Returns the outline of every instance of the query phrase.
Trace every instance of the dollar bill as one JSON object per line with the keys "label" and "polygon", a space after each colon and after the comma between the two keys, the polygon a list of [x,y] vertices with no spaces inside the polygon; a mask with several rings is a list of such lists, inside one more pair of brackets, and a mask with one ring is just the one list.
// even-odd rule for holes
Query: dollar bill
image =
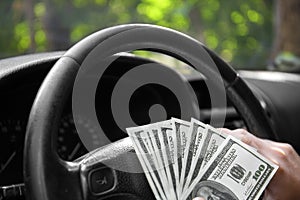
{"label": "dollar bill", "polygon": [[183,186],[185,175],[186,163],[187,159],[188,151],[187,147],[190,142],[191,138],[191,135],[189,134],[190,122],[189,122],[175,118],[173,118],[171,119],[173,127],[173,131],[175,132],[177,141],[178,158],[177,163],[178,163],[179,181],[179,186],[180,188],[178,192],[181,193],[182,188],[183,190]]}
{"label": "dollar bill", "polygon": [[256,149],[245,144],[239,140],[230,136],[223,134],[218,130],[193,118],[189,122],[174,118],[153,124],[126,129],[132,140],[138,156],[150,186],[156,198],[164,200],[168,199],[181,200],[191,199],[197,196],[201,196],[207,199],[227,199],[231,200],[240,199],[254,200],[258,199],[268,183],[276,171],[278,167],[259,154]]}
{"label": "dollar bill", "polygon": [[175,155],[177,155],[177,149],[175,143],[176,140],[175,135],[173,132],[172,125],[170,120],[168,120],[157,124],[158,128],[159,134],[158,134],[162,149],[165,149],[165,151],[162,151],[164,159],[165,167],[167,174],[169,182],[169,184],[171,188],[171,192],[176,194],[176,198],[173,199],[177,199],[178,195],[177,193],[178,189],[177,179],[178,180],[179,180],[178,175],[178,169],[175,167],[178,165],[175,165],[177,158]]}
{"label": "dollar bill", "polygon": [[203,169],[207,163],[211,160],[212,157],[226,138],[227,136],[220,131],[216,129],[209,125],[207,125],[207,133],[203,147],[202,156],[204,155],[203,159],[201,156],[200,160],[201,158],[203,161],[201,165],[201,169]]}
{"label": "dollar bill", "polygon": [[[185,191],[189,185],[195,171],[199,171],[201,166],[202,160],[199,159],[199,158],[204,141],[206,137],[206,124],[203,123],[193,118],[191,120],[191,125],[189,131],[189,135],[191,135],[190,140],[190,141],[187,146],[187,150],[188,152],[187,154],[185,164],[186,162],[186,167],[184,175],[183,191]],[[197,167],[198,165],[198,169],[194,169]]]}
{"label": "dollar bill", "polygon": [[169,150],[169,146],[166,142],[168,141],[163,139],[163,135],[162,128],[168,126],[166,127],[171,126],[171,122],[169,121],[165,121],[149,125],[147,129],[150,133],[154,134],[150,136],[150,140],[154,149],[156,149],[156,151],[154,151],[158,165],[157,165],[164,173],[162,179],[163,184],[164,182],[166,193],[167,193],[169,198],[176,200],[177,199],[176,188],[176,180],[173,180],[172,175],[175,178],[174,174],[171,174],[170,165],[171,164],[169,159],[167,155],[168,153],[170,154]]}
{"label": "dollar bill", "polygon": [[196,178],[196,182],[191,185],[184,195],[184,199],[192,192],[192,198],[196,196],[201,196],[207,199],[248,200],[257,200],[260,196],[275,173],[278,167],[270,161],[265,158],[252,148],[232,136],[228,136],[227,138],[204,168],[200,175]]}
{"label": "dollar bill", "polygon": [[[193,170],[190,170],[190,174],[188,176],[189,184],[196,184],[194,183],[198,181],[196,180],[195,180],[199,175],[201,171],[206,164],[208,162],[209,162],[212,157],[226,138],[227,135],[224,134],[209,125],[206,124],[205,129],[205,137],[203,138],[203,142],[200,147],[200,149],[197,149],[197,156],[195,159],[195,163],[192,163],[195,165]],[[187,190],[187,187],[190,187],[187,184],[184,190]],[[194,120],[195,123],[198,120]]]}
{"label": "dollar bill", "polygon": [[[164,189],[163,191],[163,184],[159,175],[156,169],[156,166],[154,162],[154,156],[149,152],[149,148],[145,145],[144,141],[145,141],[147,137],[145,131],[145,127],[135,127],[131,128],[127,128],[126,130],[131,139],[132,139],[133,145],[136,151],[136,154],[138,158],[145,173],[145,175],[152,190],[156,199],[168,200],[167,199]],[[147,143],[149,144],[149,140]]]}

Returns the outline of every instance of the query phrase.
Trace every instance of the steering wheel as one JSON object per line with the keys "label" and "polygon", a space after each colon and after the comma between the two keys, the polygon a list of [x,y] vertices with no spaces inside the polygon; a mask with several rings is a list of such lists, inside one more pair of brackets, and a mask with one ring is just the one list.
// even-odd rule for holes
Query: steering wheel
{"label": "steering wheel", "polygon": [[[133,165],[140,165],[136,157],[127,158],[126,153],[135,151],[129,137],[99,148],[72,162],[63,161],[58,156],[55,148],[58,127],[64,106],[71,94],[76,76],[86,57],[93,53],[91,52],[97,48],[107,56],[124,51],[142,49],[154,51],[170,55],[190,65],[202,73],[212,84],[219,73],[224,85],[226,94],[233,103],[237,110],[244,120],[249,130],[259,136],[274,139],[275,136],[263,109],[258,100],[240,76],[226,63],[204,45],[189,37],[176,31],[157,26],[140,24],[132,24],[112,27],[95,33],[82,40],[69,50],[58,60],[45,79],[37,95],[29,117],[25,141],[24,160],[24,178],[27,198],[33,200],[78,199],[155,199],[143,173],[129,173],[107,167],[107,163],[117,164],[129,167]],[[199,54],[199,49],[203,49],[217,67],[216,68],[203,64],[203,58]]]}

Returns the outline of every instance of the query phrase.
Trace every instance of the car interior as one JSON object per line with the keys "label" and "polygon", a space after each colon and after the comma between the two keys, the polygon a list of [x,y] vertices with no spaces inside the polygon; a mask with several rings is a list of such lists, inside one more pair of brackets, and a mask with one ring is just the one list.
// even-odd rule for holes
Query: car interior
{"label": "car interior", "polygon": [[[120,110],[128,108],[129,117],[137,126],[173,117],[186,118],[195,117],[206,123],[212,123],[211,118],[218,119],[213,123],[217,127],[225,127],[231,129],[244,128],[261,137],[292,144],[296,151],[300,153],[299,117],[300,113],[300,76],[295,73],[272,71],[235,70],[215,53],[201,43],[173,30],[144,24],[117,26],[99,31],[85,38],[68,50],[16,56],[0,60],[0,88],[1,94],[0,107],[0,184],[1,190],[0,199],[109,199],[154,199],[143,173],[124,172],[106,166],[110,163],[120,166],[140,165],[135,157],[127,157],[126,153],[134,151],[123,126],[119,126],[112,108],[112,98],[119,80],[126,84],[137,81],[133,79],[122,80],[123,76],[142,65],[155,65],[148,74],[163,74],[166,79],[176,79],[175,88],[182,89],[181,95],[185,95],[190,102],[183,106],[172,90],[165,86],[154,83],[149,83],[141,86],[133,92],[128,100],[120,98],[116,100]],[[84,78],[85,83],[96,79],[95,93],[92,99],[97,121],[93,121],[87,113],[73,114],[76,103],[73,96],[76,92],[73,87],[76,77],[87,59],[98,61],[99,53],[114,59],[100,76],[89,72]],[[211,89],[207,85],[217,79],[216,73],[220,74],[226,96],[226,103],[221,107],[212,106]],[[131,53],[135,50],[141,50],[155,52],[173,57],[183,63],[179,70],[162,62]],[[201,48],[216,66],[215,68],[201,64],[204,58],[192,49]],[[107,185],[99,187],[94,179],[95,174],[104,174],[107,178]],[[92,138],[93,143],[87,147],[78,132],[83,131]],[[151,115],[149,110],[154,105],[162,105],[161,115]],[[165,36],[182,42],[175,43],[170,40],[160,41]],[[124,126],[131,126],[130,120],[124,119]],[[80,91],[90,90],[89,85],[85,85]],[[103,135],[95,134],[100,126]],[[197,109],[188,109],[189,105],[195,105]],[[96,66],[101,69],[105,63],[101,63]],[[188,97],[190,93],[194,93],[196,98]],[[89,96],[85,91],[78,95]],[[118,35],[124,41],[119,43]],[[213,91],[218,91],[218,87],[213,87]],[[127,108],[122,108],[127,103]],[[82,105],[82,110],[87,109]],[[153,39],[148,39],[151,35]]]}

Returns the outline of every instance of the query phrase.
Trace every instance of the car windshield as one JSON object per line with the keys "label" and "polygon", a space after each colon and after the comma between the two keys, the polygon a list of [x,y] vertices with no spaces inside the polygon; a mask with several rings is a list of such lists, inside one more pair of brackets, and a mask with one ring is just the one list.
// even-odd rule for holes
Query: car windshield
{"label": "car windshield", "polygon": [[[300,32],[297,20],[288,19],[283,22],[280,14],[287,10],[291,13],[300,13],[300,8],[292,9],[285,6],[296,0],[286,2],[267,0],[229,0],[225,1],[219,0],[124,0],[38,0],[1,0],[0,7],[1,13],[0,21],[1,25],[0,38],[0,58],[30,53],[63,50],[67,49],[84,37],[98,30],[118,24],[137,23],[149,23],[171,28],[187,34],[202,42],[237,69],[258,69],[262,70],[283,68],[290,71],[299,66],[299,34],[295,34],[295,30]],[[298,47],[287,47],[281,44],[286,42],[286,38],[292,38],[289,45]],[[280,38],[282,29],[286,30],[284,35]]]}

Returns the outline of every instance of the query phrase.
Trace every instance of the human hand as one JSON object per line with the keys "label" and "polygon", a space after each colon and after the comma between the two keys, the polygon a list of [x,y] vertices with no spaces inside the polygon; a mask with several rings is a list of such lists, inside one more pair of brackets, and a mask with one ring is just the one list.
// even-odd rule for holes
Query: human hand
{"label": "human hand", "polygon": [[[263,200],[291,200],[300,199],[300,158],[299,156],[291,145],[285,143],[281,143],[259,138],[253,135],[247,131],[243,129],[237,129],[232,131],[228,129],[221,129],[222,132],[229,134],[239,139],[245,143],[257,149],[257,151],[280,167],[267,187],[263,196]],[[195,198],[197,200],[201,200],[196,198]]]}

